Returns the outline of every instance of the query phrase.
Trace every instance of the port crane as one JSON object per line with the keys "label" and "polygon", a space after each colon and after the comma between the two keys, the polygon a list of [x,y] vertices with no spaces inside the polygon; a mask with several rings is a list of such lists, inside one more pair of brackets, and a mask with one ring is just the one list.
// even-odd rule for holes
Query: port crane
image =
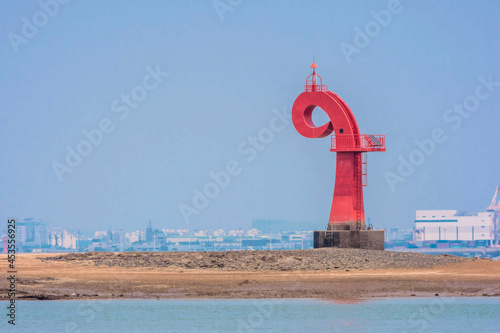
{"label": "port crane", "polygon": [[500,185],[498,185],[490,205],[486,210],[486,211],[491,213],[490,241],[491,247],[500,247],[499,240],[499,227],[500,205]]}

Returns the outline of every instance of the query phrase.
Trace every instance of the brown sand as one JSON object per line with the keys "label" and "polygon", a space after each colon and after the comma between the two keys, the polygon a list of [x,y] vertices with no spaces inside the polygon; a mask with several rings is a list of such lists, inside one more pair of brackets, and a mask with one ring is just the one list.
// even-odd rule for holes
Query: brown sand
{"label": "brown sand", "polygon": [[[470,260],[429,268],[375,269],[326,270],[266,271],[229,271],[210,269],[195,269],[152,267],[130,267],[108,266],[82,261],[76,263],[71,261],[55,260],[43,261],[39,258],[54,257],[54,254],[21,254],[16,256],[17,299],[97,299],[120,298],[313,298],[338,298],[432,296],[500,296],[500,261],[482,260]],[[8,279],[0,279],[0,289],[2,290],[0,299],[6,299]],[[5,275],[8,270],[6,256],[1,255],[0,269]]]}

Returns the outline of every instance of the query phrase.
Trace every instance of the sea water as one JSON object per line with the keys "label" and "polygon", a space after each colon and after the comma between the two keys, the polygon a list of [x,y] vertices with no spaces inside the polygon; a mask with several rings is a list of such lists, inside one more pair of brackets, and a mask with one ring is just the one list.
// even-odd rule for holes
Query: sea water
{"label": "sea water", "polygon": [[56,301],[16,301],[16,314],[15,327],[7,323],[7,302],[0,302],[4,313],[0,331],[25,332],[399,332],[500,332],[500,298],[487,297],[475,298],[447,298],[443,297],[423,298],[406,298],[354,299],[317,300],[313,299],[240,299],[218,300],[202,299],[164,300]]}

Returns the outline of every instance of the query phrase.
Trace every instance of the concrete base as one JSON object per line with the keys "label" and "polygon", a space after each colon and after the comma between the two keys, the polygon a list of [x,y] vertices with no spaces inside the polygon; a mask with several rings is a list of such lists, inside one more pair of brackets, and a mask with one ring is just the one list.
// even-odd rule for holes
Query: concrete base
{"label": "concrete base", "polygon": [[384,230],[331,230],[329,231],[314,231],[314,248],[330,247],[345,248],[353,248],[377,250],[385,250],[384,241]]}

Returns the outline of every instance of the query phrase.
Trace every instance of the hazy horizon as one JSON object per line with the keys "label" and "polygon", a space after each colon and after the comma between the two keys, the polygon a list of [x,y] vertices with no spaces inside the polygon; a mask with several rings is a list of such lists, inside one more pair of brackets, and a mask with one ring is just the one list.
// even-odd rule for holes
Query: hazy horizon
{"label": "hazy horizon", "polygon": [[[0,143],[0,216],[5,222],[10,216],[41,218],[52,226],[86,230],[144,229],[150,219],[156,228],[225,229],[249,228],[253,219],[328,222],[334,185],[335,155],[329,151],[330,139],[306,139],[296,132],[290,120],[291,106],[303,88],[314,56],[324,83],[350,105],[362,133],[386,134],[387,152],[368,154],[368,186],[364,188],[365,214],[375,226],[411,228],[417,210],[444,209],[474,212],[485,211],[499,182],[500,39],[497,2],[415,1],[315,1],[234,2],[220,1],[143,2],[125,1],[94,2],[42,0],[3,3],[2,20]],[[328,120],[319,112],[313,120],[320,125]],[[198,197],[208,187],[206,200]]]}

